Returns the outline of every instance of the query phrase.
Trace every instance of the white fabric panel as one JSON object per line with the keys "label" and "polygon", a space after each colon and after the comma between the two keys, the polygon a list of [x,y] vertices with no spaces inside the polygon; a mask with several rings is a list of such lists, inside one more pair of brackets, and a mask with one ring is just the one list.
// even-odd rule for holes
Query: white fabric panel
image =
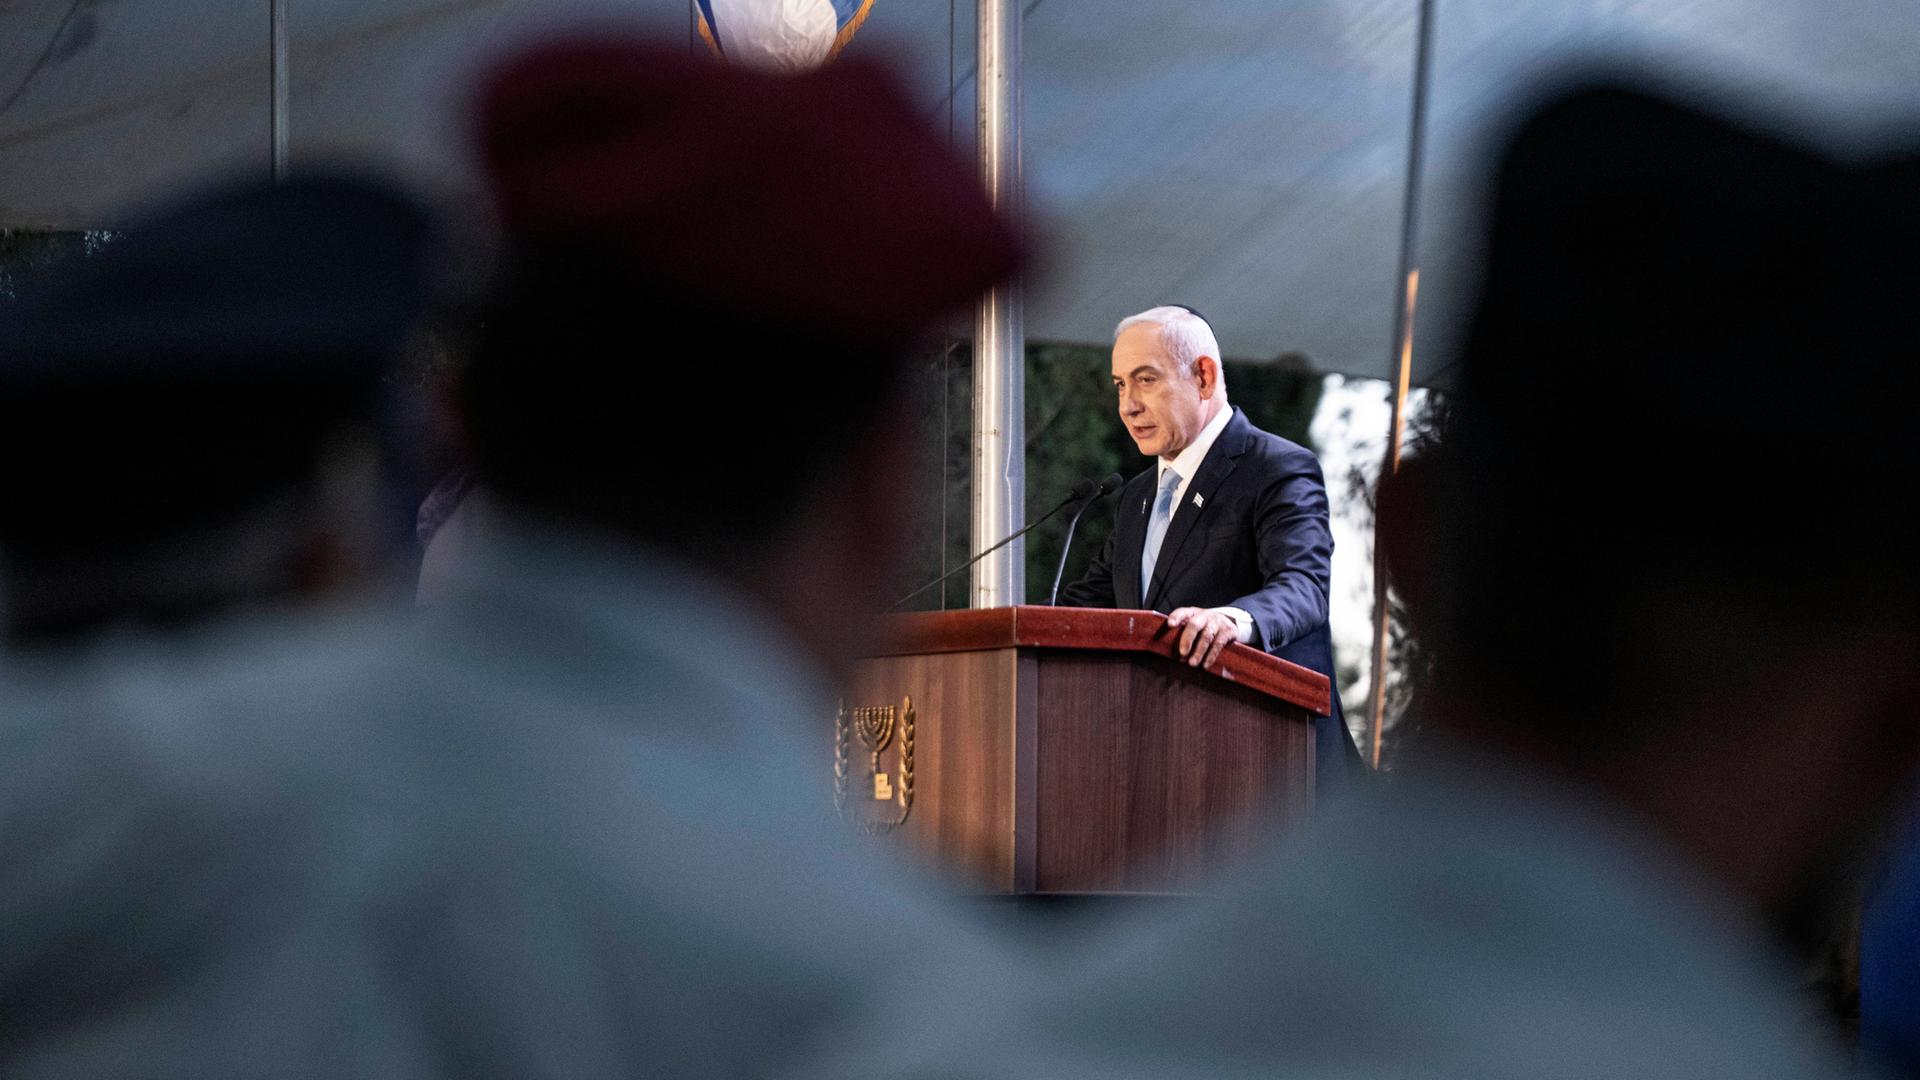
{"label": "white fabric panel", "polygon": [[[1301,355],[1320,369],[1380,377],[1389,373],[1416,0],[1204,0],[1175,4],[1116,4],[1102,0],[1031,0],[1025,31],[1025,164],[1032,215],[1050,242],[1029,287],[1027,326],[1032,339],[1105,342],[1117,317],[1169,299],[1206,312],[1230,358]],[[1439,366],[1472,282],[1473,161],[1485,118],[1554,64],[1604,48],[1673,74],[1696,72],[1731,85],[1750,106],[1796,102],[1816,128],[1840,136],[1916,103],[1920,24],[1907,0],[1443,0],[1438,5],[1417,372],[1423,378]],[[267,167],[267,0],[10,0],[0,11],[0,224],[80,226],[108,223],[129,198],[213,168]],[[374,154],[434,183],[465,185],[463,102],[475,60],[557,16],[547,0],[292,0],[292,132],[295,167],[332,153]],[[939,0],[878,0],[852,51],[897,55],[939,125],[947,123],[949,5]],[[955,149],[972,152],[973,4],[954,5]],[[771,40],[819,49],[832,14],[825,0],[780,0]],[[600,6],[705,50],[690,34],[686,0],[625,0]],[[747,0],[718,0],[722,34]]]}

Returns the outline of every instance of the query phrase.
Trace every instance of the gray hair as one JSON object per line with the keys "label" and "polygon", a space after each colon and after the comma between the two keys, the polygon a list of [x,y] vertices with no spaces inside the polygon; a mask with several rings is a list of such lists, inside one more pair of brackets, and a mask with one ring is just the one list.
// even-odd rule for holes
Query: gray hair
{"label": "gray hair", "polygon": [[1160,343],[1182,373],[1192,374],[1196,360],[1203,355],[1216,360],[1218,384],[1221,391],[1225,391],[1224,367],[1216,338],[1209,324],[1202,318],[1185,308],[1171,305],[1154,307],[1121,320],[1113,331],[1115,339],[1134,325],[1148,324],[1160,327]]}

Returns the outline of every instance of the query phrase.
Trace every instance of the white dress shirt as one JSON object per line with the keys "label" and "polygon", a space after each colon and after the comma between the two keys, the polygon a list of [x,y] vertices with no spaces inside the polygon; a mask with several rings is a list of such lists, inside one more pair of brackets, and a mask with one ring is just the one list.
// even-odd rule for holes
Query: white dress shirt
{"label": "white dress shirt", "polygon": [[[1203,428],[1197,437],[1172,460],[1162,456],[1156,463],[1155,490],[1163,482],[1166,471],[1171,468],[1179,475],[1168,523],[1183,509],[1189,487],[1211,448],[1232,418],[1233,408],[1223,400],[1221,409]],[[1235,607],[1218,607],[1210,610],[1230,616],[1236,626],[1236,641],[1245,645],[1253,640],[1253,621],[1250,613]]]}

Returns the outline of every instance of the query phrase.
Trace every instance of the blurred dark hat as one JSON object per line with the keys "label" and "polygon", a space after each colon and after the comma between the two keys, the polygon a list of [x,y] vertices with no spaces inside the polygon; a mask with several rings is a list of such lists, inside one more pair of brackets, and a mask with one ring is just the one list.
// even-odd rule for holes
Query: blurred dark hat
{"label": "blurred dark hat", "polygon": [[1012,272],[1020,249],[1013,228],[992,211],[972,171],[954,155],[898,81],[882,66],[852,58],[800,75],[776,76],[689,56],[683,46],[603,38],[559,41],[535,47],[504,64],[487,80],[479,103],[477,139],[507,233],[523,242],[594,251],[632,280],[713,311],[732,312],[822,337],[890,344],[911,335]]}
{"label": "blurred dark hat", "polygon": [[1764,130],[1725,118],[1705,105],[1610,78],[1571,88],[1545,101],[1517,126],[1498,165],[1481,295],[1462,351],[1462,404],[1478,405],[1472,430],[1509,439],[1491,464],[1608,475],[1619,463],[1607,442],[1624,436],[1664,448],[1666,476],[1679,469],[1711,491],[1684,493],[1690,507],[1757,471],[1741,464],[1766,459],[1775,476],[1811,444],[1873,455],[1896,448],[1897,414],[1881,415],[1890,394],[1912,386],[1915,334],[1912,205],[1888,196],[1889,164],[1838,159],[1782,130]]}
{"label": "blurred dark hat", "polygon": [[34,467],[8,469],[0,485],[0,537],[15,553],[110,547],[217,520],[306,477],[339,425],[370,417],[380,384],[420,321],[434,285],[434,232],[427,212],[412,199],[372,181],[317,176],[272,187],[258,183],[228,185],[179,200],[133,220],[120,237],[68,266],[14,303],[0,305],[0,452]]}
{"label": "blurred dark hat", "polygon": [[410,198],[369,180],[318,176],[273,187],[249,183],[218,188],[137,216],[121,235],[0,313],[0,379],[11,385],[32,381],[329,378],[377,375],[418,320],[432,282],[428,270],[431,229],[427,212]]}
{"label": "blurred dark hat", "polygon": [[1548,94],[1514,124],[1496,161],[1481,291],[1458,358],[1460,376],[1442,454],[1445,474],[1428,477],[1437,558],[1432,571],[1448,595],[1433,607],[1472,661],[1543,686],[1582,686],[1638,643],[1653,595],[1670,598],[1666,616],[1732,628],[1737,603],[1808,628],[1870,591],[1897,598],[1912,588],[1911,527],[1898,495],[1918,465],[1906,415],[1915,397],[1920,321],[1912,163],[1839,157],[1781,125],[1732,120],[1704,97],[1651,89],[1631,76],[1600,74]]}

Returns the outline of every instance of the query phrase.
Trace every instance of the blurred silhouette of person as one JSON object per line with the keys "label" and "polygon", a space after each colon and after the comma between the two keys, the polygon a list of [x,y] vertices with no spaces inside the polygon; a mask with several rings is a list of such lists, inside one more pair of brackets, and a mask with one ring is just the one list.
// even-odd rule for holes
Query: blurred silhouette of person
{"label": "blurred silhouette of person", "polygon": [[0,482],[0,622],[13,649],[74,643],[111,631],[179,627],[252,608],[290,606],[371,584],[392,551],[394,535],[379,479],[386,375],[420,322],[430,286],[430,219],[414,201],[367,180],[316,176],[276,188],[232,183],[155,212],[101,252],[65,268],[27,298],[0,309],[0,454],[11,463]]}
{"label": "blurred silhouette of person", "polygon": [[1859,948],[1859,1032],[1863,1056],[1902,1076],[1920,1077],[1920,810],[1910,805],[1901,842],[1895,846],[1885,868],[1868,892],[1862,915]]}
{"label": "blurred silhouette of person", "polygon": [[1507,133],[1493,189],[1483,274],[1444,442],[1417,474],[1420,506],[1395,508],[1387,521],[1428,528],[1396,565],[1421,575],[1408,610],[1435,666],[1420,742],[1387,783],[1326,813],[1226,889],[1220,902],[1120,944],[1073,973],[943,1026],[840,1055],[813,1075],[911,1077],[1801,1077],[1850,1075],[1850,1063],[1796,989],[1791,951],[1820,914],[1915,767],[1920,743],[1920,592],[1912,524],[1899,497],[1920,464],[1902,414],[1912,406],[1917,320],[1911,208],[1877,200],[1878,166],[1842,160],[1603,76],[1552,93]]}
{"label": "blurred silhouette of person", "polygon": [[[1858,955],[1858,1014],[1861,1051],[1865,1059],[1899,1076],[1920,1077],[1920,798],[1910,794],[1899,834],[1866,882],[1859,924]],[[1896,215],[1909,211],[1920,191],[1920,154],[1911,153],[1877,171],[1877,195],[1891,221],[1904,220]],[[1908,259],[1920,246],[1920,237],[1909,233],[1890,242]],[[1920,288],[1907,279],[1907,303],[1920,308]],[[1904,483],[1904,478],[1890,478],[1889,489]],[[1896,501],[1900,496],[1890,489],[1884,497]],[[1859,468],[1874,470],[1877,463],[1862,463]],[[1889,363],[1906,363],[1904,358],[1889,358]]]}
{"label": "blurred silhouette of person", "polygon": [[1015,267],[1018,240],[892,75],[857,59],[792,78],[736,70],[634,39],[582,37],[552,40],[502,63],[479,93],[478,145],[506,233],[505,265],[463,391],[476,478],[497,506],[438,601],[409,618],[349,620],[178,683],[137,669],[51,704],[1,751],[34,778],[11,797],[47,807],[85,791],[88,813],[0,838],[0,908],[10,929],[0,952],[0,1070],[10,1075],[761,1076],[817,1050],[836,1033],[904,1021],[936,971],[1001,965],[968,916],[914,887],[912,867],[872,857],[832,808],[833,676],[859,646],[905,532],[908,438],[898,415],[914,337]]}
{"label": "blurred silhouette of person", "polygon": [[[205,830],[245,819],[245,805],[215,805],[223,766],[246,740],[248,720],[204,701],[172,741],[158,722],[127,720],[120,711],[180,699],[200,665],[305,640],[313,622],[376,593],[398,547],[386,469],[397,408],[383,379],[401,357],[436,292],[439,231],[424,205],[370,176],[314,173],[276,185],[236,180],[172,198],[137,216],[111,247],[49,276],[32,294],[0,310],[0,450],[10,464],[0,479],[0,613],[8,654],[0,675],[0,989],[0,1070],[31,1075],[90,1060],[119,1075],[172,1068],[138,1058],[133,1045],[161,1028],[211,1022],[191,1010],[195,922],[226,918],[259,934],[211,883],[241,880],[240,861]],[[87,1043],[120,1016],[119,1050],[90,1057]]]}

